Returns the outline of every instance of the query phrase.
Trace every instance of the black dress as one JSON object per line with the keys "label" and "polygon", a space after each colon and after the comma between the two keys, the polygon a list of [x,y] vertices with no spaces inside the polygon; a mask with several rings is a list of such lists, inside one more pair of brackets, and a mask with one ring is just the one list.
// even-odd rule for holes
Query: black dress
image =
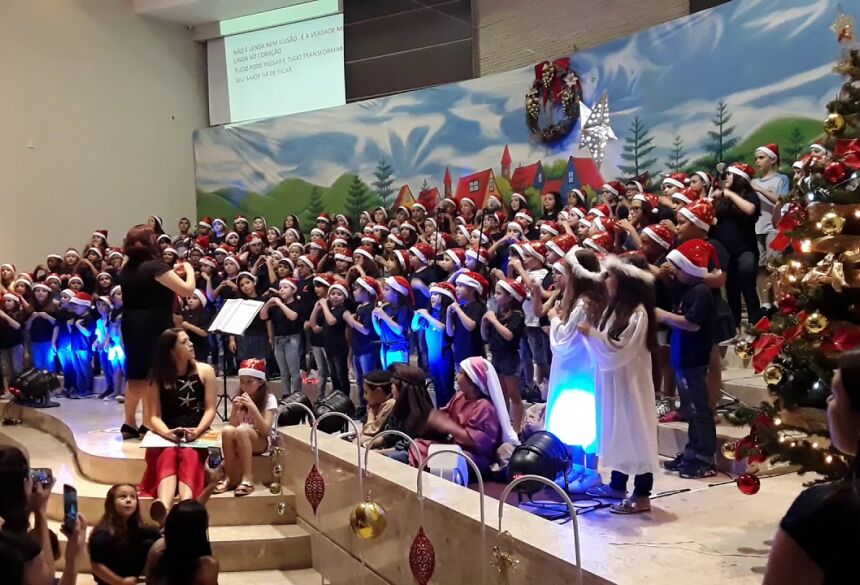
{"label": "black dress", "polygon": [[127,380],[146,380],[153,359],[156,342],[161,333],[173,326],[172,310],[175,294],[169,289],[159,283],[154,279],[170,270],[169,266],[160,259],[146,261],[135,265],[128,265],[120,272],[118,282],[122,288],[124,308],[121,328],[126,356]]}

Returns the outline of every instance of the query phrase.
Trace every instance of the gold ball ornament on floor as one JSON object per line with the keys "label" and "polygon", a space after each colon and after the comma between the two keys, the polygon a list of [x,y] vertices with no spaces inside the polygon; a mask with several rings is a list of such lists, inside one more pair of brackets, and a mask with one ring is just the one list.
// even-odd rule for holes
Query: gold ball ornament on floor
{"label": "gold ball ornament on floor", "polygon": [[783,369],[780,365],[772,364],[767,367],[764,371],[763,376],[765,382],[769,385],[776,385],[780,383],[783,377],[784,373]]}
{"label": "gold ball ornament on floor", "polygon": [[826,235],[836,235],[842,232],[843,226],[844,228],[845,219],[834,211],[829,211],[823,215],[820,221],[821,231]]}
{"label": "gold ball ornament on floor", "polygon": [[357,505],[352,511],[350,517],[350,526],[353,532],[360,538],[366,540],[371,540],[379,537],[385,530],[387,526],[387,522],[385,510],[378,504],[370,500],[369,495],[365,501]]}
{"label": "gold ball ornament on floor", "polygon": [[724,458],[728,460],[732,461],[736,460],[736,456],[737,442],[727,441],[722,444],[721,449],[721,453]]}
{"label": "gold ball ornament on floor", "polygon": [[834,136],[842,133],[846,127],[847,123],[845,119],[841,114],[835,113],[830,113],[825,119],[823,124],[824,130],[828,136]]}
{"label": "gold ball ornament on floor", "polygon": [[804,327],[807,332],[811,334],[818,334],[825,330],[829,324],[828,318],[816,311],[808,315],[804,323]]}
{"label": "gold ball ornament on floor", "polygon": [[753,354],[753,347],[751,341],[746,339],[742,339],[737,341],[734,346],[734,350],[736,354],[740,359],[745,360],[749,359]]}

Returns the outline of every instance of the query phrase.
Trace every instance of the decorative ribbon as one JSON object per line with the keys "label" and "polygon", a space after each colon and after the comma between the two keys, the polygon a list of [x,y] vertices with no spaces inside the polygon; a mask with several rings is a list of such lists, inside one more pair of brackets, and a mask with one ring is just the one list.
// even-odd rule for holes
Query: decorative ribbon
{"label": "decorative ribbon", "polygon": [[552,86],[543,91],[543,101],[545,106],[550,99],[555,103],[559,103],[561,98],[561,94],[564,88],[564,73],[568,71],[570,66],[570,57],[563,57],[552,62],[548,61],[544,61],[535,65],[534,69],[535,73],[535,79],[538,84],[543,85],[543,73],[546,67],[550,67],[553,72]]}
{"label": "decorative ribbon", "polygon": [[860,139],[841,139],[837,141],[834,151],[834,157],[850,169],[855,170],[860,169]]}
{"label": "decorative ribbon", "polygon": [[802,278],[803,285],[825,285],[830,284],[836,292],[841,292],[843,287],[848,285],[845,277],[843,263],[836,259],[835,253],[828,254]]}
{"label": "decorative ribbon", "polygon": [[762,333],[753,344],[754,352],[752,362],[754,367],[755,373],[759,373],[765,369],[780,353],[784,345],[794,340],[800,336],[803,330],[802,326],[806,318],[806,312],[800,312],[797,317],[797,322],[795,325],[783,332],[783,336],[767,332],[771,326],[770,320],[765,316],[757,322],[755,326],[756,330]]}
{"label": "decorative ribbon", "polygon": [[777,225],[778,230],[778,234],[771,243],[770,247],[776,251],[782,253],[793,240],[786,234],[792,231],[801,225],[806,219],[806,212],[798,203],[789,203],[786,207]]}
{"label": "decorative ribbon", "polygon": [[823,342],[820,347],[822,351],[827,353],[848,351],[860,345],[860,326],[847,325],[840,326],[831,334],[829,339]]}

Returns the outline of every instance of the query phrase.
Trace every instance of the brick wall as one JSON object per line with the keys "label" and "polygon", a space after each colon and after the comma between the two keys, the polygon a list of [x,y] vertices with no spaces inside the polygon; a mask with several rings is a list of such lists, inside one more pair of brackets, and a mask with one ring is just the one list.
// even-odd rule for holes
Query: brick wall
{"label": "brick wall", "polygon": [[479,72],[481,76],[502,72],[572,53],[575,45],[580,50],[612,40],[688,14],[690,7],[689,0],[473,0],[473,8],[477,23]]}

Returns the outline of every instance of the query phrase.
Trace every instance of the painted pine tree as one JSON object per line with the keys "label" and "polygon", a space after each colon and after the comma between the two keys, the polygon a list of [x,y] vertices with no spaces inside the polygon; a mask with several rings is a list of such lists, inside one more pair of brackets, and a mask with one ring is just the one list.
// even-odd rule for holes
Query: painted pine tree
{"label": "painted pine tree", "polygon": [[674,137],[673,144],[669,154],[669,158],[666,165],[673,173],[681,171],[688,166],[689,162],[683,140],[679,134]]}
{"label": "painted pine tree", "polygon": [[369,207],[370,199],[370,194],[367,187],[364,182],[360,179],[358,175],[353,175],[347,195],[345,207],[347,215],[356,220],[362,212]]}
{"label": "painted pine tree", "polygon": [[619,165],[619,169],[628,176],[638,176],[647,171],[652,173],[652,168],[658,160],[654,157],[648,158],[654,150],[653,139],[641,119],[637,116],[633,121],[629,129],[630,134],[626,137],[621,158],[629,164]]}
{"label": "painted pine tree", "polygon": [[735,127],[728,125],[732,117],[725,102],[720,101],[717,106],[717,116],[711,120],[715,129],[707,132],[711,141],[712,150],[716,162],[725,162],[726,153],[737,145],[739,141],[738,137],[733,136]]}
{"label": "painted pine tree", "polygon": [[796,125],[792,130],[788,137],[789,143],[785,158],[786,161],[794,161],[799,160],[806,144],[806,141],[803,134],[799,128]]}
{"label": "painted pine tree", "polygon": [[307,232],[316,225],[316,217],[326,209],[322,198],[323,192],[320,187],[314,187],[311,193],[308,203],[308,207],[303,217],[303,231]]}
{"label": "painted pine tree", "polygon": [[393,185],[394,181],[394,171],[392,166],[384,159],[380,160],[374,173],[375,180],[372,185],[383,206],[389,207],[394,191]]}

